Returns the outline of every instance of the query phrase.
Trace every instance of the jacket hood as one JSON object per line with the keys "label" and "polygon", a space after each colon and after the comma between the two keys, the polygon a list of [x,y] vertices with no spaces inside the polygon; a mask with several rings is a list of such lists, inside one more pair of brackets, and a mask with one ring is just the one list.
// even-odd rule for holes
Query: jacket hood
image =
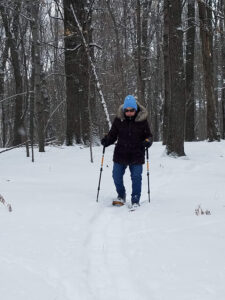
{"label": "jacket hood", "polygon": [[[137,115],[135,119],[135,122],[141,122],[147,119],[148,114],[147,109],[143,106],[137,101],[138,109]],[[121,121],[125,120],[124,112],[123,108],[123,104],[121,105],[120,105],[116,115]]]}

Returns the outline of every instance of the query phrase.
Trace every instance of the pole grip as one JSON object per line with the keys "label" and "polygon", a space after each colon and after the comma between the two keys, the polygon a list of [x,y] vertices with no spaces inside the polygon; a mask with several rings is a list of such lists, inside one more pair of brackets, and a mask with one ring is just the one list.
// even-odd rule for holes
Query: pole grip
{"label": "pole grip", "polygon": [[101,168],[103,166],[104,160],[104,154],[102,157],[101,164]]}

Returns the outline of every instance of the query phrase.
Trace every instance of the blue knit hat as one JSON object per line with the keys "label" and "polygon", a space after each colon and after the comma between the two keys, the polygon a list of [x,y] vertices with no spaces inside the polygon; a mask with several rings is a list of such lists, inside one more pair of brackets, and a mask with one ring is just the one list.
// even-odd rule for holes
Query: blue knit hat
{"label": "blue knit hat", "polygon": [[126,96],[124,101],[123,110],[124,110],[129,107],[134,108],[137,112],[137,106],[136,99],[131,95],[127,95],[129,96]]}

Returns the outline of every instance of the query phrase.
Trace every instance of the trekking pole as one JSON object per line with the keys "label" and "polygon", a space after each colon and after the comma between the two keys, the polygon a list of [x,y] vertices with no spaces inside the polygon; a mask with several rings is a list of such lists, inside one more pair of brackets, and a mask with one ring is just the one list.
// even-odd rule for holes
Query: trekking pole
{"label": "trekking pole", "polygon": [[103,146],[103,150],[101,164],[100,173],[98,187],[97,193],[97,197],[96,202],[98,202],[98,198],[100,189],[101,177],[103,169],[104,156],[105,150],[105,146]]}
{"label": "trekking pole", "polygon": [[149,204],[150,202],[150,189],[149,174],[149,157],[148,148],[146,149],[146,153],[147,167],[147,172],[148,186],[148,194]]}

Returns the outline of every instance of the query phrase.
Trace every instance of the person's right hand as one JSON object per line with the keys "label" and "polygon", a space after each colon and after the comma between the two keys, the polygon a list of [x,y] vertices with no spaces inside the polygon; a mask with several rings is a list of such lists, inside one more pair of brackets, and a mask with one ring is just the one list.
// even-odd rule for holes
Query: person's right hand
{"label": "person's right hand", "polygon": [[101,140],[101,144],[105,147],[109,146],[109,144],[108,137],[106,136]]}
{"label": "person's right hand", "polygon": [[149,139],[145,139],[143,143],[144,148],[147,149],[150,147],[151,147],[152,143],[153,143],[152,139],[148,138]]}

